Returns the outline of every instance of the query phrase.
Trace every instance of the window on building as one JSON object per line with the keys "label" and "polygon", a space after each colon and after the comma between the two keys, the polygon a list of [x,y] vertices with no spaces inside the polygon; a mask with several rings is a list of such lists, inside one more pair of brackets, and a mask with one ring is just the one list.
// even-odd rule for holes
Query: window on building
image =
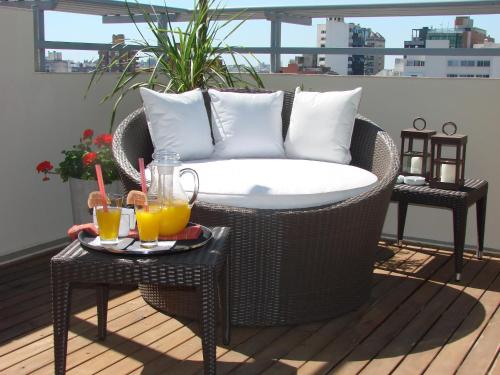
{"label": "window on building", "polygon": [[490,61],[488,60],[478,60],[477,62],[477,66],[480,67],[490,67]]}
{"label": "window on building", "polygon": [[480,78],[490,78],[490,75],[488,74],[478,74],[480,75],[476,75],[475,77]]}
{"label": "window on building", "polygon": [[325,48],[325,44],[323,43],[321,43],[320,46],[320,48]]}
{"label": "window on building", "polygon": [[322,62],[326,61],[325,60],[325,57],[319,57],[319,61]]}
{"label": "window on building", "polygon": [[461,66],[464,67],[474,67],[475,65],[475,61],[471,60],[462,60],[460,63]]}
{"label": "window on building", "polygon": [[325,41],[326,39],[323,35],[321,38],[321,41]]}
{"label": "window on building", "polygon": [[321,30],[321,34],[326,34],[326,30]]}
{"label": "window on building", "polygon": [[419,60],[407,60],[406,65],[406,66],[410,66],[421,67],[425,66],[425,61]]}
{"label": "window on building", "polygon": [[475,76],[472,74],[460,74],[459,77],[464,78],[471,78]]}
{"label": "window on building", "polygon": [[459,60],[448,60],[447,64],[449,68],[450,67],[458,67],[460,65]]}
{"label": "window on building", "polygon": [[454,78],[459,76],[456,74],[447,74],[448,79],[449,78]]}

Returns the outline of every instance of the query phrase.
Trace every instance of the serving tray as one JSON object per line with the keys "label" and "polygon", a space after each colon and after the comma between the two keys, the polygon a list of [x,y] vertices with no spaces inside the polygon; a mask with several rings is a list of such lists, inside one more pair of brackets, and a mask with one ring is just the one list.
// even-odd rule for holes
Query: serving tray
{"label": "serving tray", "polygon": [[160,241],[158,241],[158,246],[151,248],[144,248],[140,246],[140,240],[128,237],[120,238],[118,243],[113,245],[101,245],[99,236],[94,236],[83,231],[78,234],[78,239],[82,246],[88,249],[106,253],[126,255],[137,255],[142,256],[153,255],[170,254],[183,252],[201,248],[207,244],[212,239],[213,235],[211,229],[201,225],[202,233],[198,239],[194,240]]}

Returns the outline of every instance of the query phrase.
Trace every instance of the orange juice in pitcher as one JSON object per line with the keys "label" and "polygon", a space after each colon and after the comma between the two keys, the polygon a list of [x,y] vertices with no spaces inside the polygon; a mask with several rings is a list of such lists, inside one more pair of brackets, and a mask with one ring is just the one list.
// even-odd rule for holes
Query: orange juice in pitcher
{"label": "orange juice in pitcher", "polygon": [[160,232],[160,236],[168,236],[176,234],[182,231],[188,224],[191,212],[191,208],[188,202],[180,200],[176,200],[170,203],[166,203],[162,208],[161,213]]}
{"label": "orange juice in pitcher", "polygon": [[[167,236],[174,235],[182,231],[187,225],[190,219],[191,209],[196,199],[198,191],[198,175],[193,169],[187,168],[181,169],[182,165],[179,154],[165,151],[155,151],[151,165],[152,180],[151,181],[150,191],[158,196],[161,202],[162,207],[161,211],[160,236]],[[193,193],[190,200],[182,187],[181,178],[184,174],[188,174],[192,175],[194,182],[194,186]]]}

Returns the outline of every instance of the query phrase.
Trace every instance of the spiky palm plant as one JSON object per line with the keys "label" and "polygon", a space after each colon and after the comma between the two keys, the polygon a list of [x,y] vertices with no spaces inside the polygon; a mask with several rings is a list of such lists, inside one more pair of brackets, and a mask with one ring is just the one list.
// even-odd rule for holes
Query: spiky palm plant
{"label": "spiky palm plant", "polygon": [[[130,92],[141,87],[146,87],[160,91],[180,93],[197,88],[254,86],[263,87],[263,83],[247,57],[234,51],[225,42],[245,21],[240,21],[235,26],[230,23],[240,17],[241,13],[228,20],[220,22],[218,18],[223,9],[215,5],[215,0],[201,0],[195,2],[192,15],[184,30],[173,26],[167,12],[159,15],[154,7],[146,9],[140,8],[147,26],[157,41],[157,44],[151,44],[140,30],[127,2],[128,12],[138,31],[141,39],[129,44],[125,41],[113,46],[114,50],[121,51],[111,62],[107,62],[102,57],[98,63],[89,83],[89,89],[104,73],[119,67],[122,71],[110,93],[103,98],[101,102],[115,98],[112,112],[110,130],[112,129],[117,109],[124,97]],[[154,57],[156,62],[153,68],[136,68],[137,61],[140,56]],[[247,73],[251,80],[247,81],[243,75],[231,73],[224,61],[223,56],[229,58],[237,68],[238,73]],[[155,23],[162,17],[166,20],[166,27],[161,27]],[[123,52],[123,47],[132,45],[135,53]],[[239,56],[246,64],[237,63]],[[229,28],[228,32],[222,32]]]}

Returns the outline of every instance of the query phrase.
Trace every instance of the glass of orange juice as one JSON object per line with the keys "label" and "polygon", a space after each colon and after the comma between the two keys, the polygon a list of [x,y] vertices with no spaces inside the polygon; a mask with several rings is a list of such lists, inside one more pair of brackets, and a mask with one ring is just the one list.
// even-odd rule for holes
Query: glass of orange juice
{"label": "glass of orange juice", "polygon": [[141,247],[150,248],[157,246],[158,242],[159,233],[161,217],[161,206],[159,200],[155,197],[148,197],[147,201],[143,204],[135,204],[135,211],[138,230],[141,243]]}
{"label": "glass of orange juice", "polygon": [[115,244],[118,242],[118,238],[122,206],[123,196],[119,195],[108,195],[108,203],[106,208],[102,205],[95,207],[97,222],[98,223],[100,240],[102,245],[111,244]]}

